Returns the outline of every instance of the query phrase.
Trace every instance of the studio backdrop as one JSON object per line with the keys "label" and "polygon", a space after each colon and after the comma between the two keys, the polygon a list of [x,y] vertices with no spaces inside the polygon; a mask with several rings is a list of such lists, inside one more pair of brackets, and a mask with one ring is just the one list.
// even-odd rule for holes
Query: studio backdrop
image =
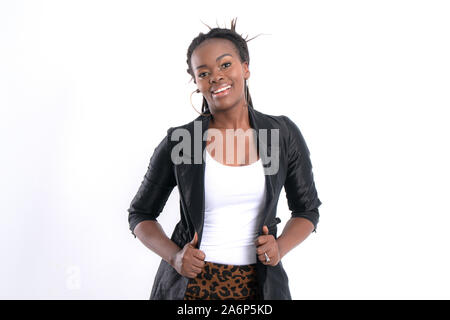
{"label": "studio backdrop", "polygon": [[[190,41],[209,26],[227,26],[237,16],[237,32],[256,38],[248,42],[251,59],[249,85],[255,109],[267,114],[287,116],[299,126],[310,151],[316,187],[322,203],[317,231],[283,258],[293,299],[367,299],[450,298],[450,261],[448,253],[450,214],[448,201],[450,156],[448,120],[450,75],[450,9],[447,1],[274,1],[212,3],[208,1],[185,2],[109,1],[11,1],[0,2],[0,229],[0,299],[148,299],[160,258],[144,246],[129,230],[127,210],[144,176],[154,150],[169,128],[187,123],[199,116],[190,106],[190,93],[197,88],[187,73],[186,54]],[[175,187],[158,220],[169,237],[179,217],[179,193]],[[284,191],[278,201],[279,234],[290,215]],[[201,99],[192,102],[200,110]]]}

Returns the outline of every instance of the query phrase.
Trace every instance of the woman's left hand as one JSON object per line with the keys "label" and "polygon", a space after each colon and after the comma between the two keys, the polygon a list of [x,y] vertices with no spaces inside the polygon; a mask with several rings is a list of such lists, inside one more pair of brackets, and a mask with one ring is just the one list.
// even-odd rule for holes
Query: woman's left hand
{"label": "woman's left hand", "polygon": [[[281,259],[279,251],[278,243],[273,235],[269,235],[268,227],[265,224],[263,227],[263,234],[257,238],[255,242],[258,258],[264,265],[275,266],[278,264]],[[267,256],[271,260],[267,262],[266,260]]]}

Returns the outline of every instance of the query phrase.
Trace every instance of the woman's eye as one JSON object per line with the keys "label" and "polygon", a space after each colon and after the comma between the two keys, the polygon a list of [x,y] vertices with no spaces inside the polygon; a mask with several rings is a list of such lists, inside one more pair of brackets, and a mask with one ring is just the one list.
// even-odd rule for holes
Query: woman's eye
{"label": "woman's eye", "polygon": [[[224,68],[227,68],[232,64],[229,62],[225,62],[227,63],[223,63],[222,66],[227,66]],[[198,75],[199,78],[203,78],[205,76],[203,75],[207,73],[205,72],[203,72]]]}

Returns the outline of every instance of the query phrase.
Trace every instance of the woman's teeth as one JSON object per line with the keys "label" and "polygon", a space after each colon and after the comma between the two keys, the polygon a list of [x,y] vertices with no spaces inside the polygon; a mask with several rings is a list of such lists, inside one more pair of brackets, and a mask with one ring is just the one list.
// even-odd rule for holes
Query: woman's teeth
{"label": "woman's teeth", "polygon": [[229,94],[231,86],[229,84],[229,86],[221,88],[213,92],[212,96],[215,98],[218,98],[226,96]]}
{"label": "woman's teeth", "polygon": [[232,86],[227,86],[222,88],[221,88],[213,92],[213,93],[217,94],[215,93],[219,93],[230,88]]}

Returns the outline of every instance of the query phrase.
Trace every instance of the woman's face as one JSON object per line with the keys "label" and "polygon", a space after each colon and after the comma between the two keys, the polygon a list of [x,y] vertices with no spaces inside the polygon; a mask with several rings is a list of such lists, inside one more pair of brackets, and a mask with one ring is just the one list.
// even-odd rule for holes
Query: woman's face
{"label": "woman's face", "polygon": [[[245,100],[244,85],[245,79],[248,79],[250,75],[247,62],[241,63],[239,55],[233,43],[229,40],[225,39],[213,38],[205,41],[198,46],[194,51],[191,57],[191,64],[195,77],[195,82],[198,88],[205,98],[212,113],[219,111],[223,111],[240,105],[244,106],[246,104]],[[213,93],[218,89],[225,86],[230,86],[230,88],[220,93]]]}

